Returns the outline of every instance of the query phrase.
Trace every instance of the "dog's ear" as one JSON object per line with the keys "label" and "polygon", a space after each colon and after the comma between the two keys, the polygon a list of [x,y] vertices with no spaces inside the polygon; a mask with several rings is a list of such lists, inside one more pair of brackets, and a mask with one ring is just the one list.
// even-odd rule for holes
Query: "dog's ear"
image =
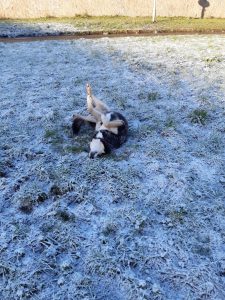
{"label": "dog's ear", "polygon": [[74,117],[73,119],[72,128],[73,134],[78,134],[80,130],[80,127],[84,124],[84,120],[82,120],[82,119],[78,117]]}

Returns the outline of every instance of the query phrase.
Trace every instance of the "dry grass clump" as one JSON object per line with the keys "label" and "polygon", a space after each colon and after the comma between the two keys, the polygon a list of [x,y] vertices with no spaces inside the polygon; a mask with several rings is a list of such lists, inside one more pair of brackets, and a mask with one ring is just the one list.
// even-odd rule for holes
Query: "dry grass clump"
{"label": "dry grass clump", "polygon": [[197,109],[195,110],[189,115],[192,123],[196,123],[198,124],[205,125],[206,121],[208,117],[208,112],[206,110],[202,109]]}

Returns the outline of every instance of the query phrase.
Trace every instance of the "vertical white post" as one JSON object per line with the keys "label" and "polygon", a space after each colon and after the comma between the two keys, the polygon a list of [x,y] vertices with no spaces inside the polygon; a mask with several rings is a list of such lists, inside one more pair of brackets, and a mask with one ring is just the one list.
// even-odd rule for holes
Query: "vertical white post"
{"label": "vertical white post", "polygon": [[153,8],[152,17],[152,21],[153,23],[156,22],[156,0],[153,0]]}

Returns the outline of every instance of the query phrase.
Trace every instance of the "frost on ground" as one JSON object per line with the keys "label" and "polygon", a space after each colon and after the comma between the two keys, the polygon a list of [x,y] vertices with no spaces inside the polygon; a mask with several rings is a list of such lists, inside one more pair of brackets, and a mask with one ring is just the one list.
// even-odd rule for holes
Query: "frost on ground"
{"label": "frost on ground", "polygon": [[51,22],[47,23],[39,22],[41,23],[33,23],[5,21],[1,21],[0,24],[0,37],[20,37],[41,36],[56,35],[60,35],[73,34],[79,31],[80,30],[74,27],[74,26],[70,24],[54,23]]}
{"label": "frost on ground", "polygon": [[[225,113],[224,109],[225,89],[225,36],[172,36],[170,37],[101,39],[102,40],[53,41],[11,44],[0,43],[0,62],[1,68],[0,89],[0,197],[1,209],[0,278],[0,299],[100,299],[125,300],[144,299],[225,299],[225,293]],[[123,147],[110,155],[100,159],[89,160],[87,150],[93,131],[84,129],[79,136],[73,137],[70,128],[72,114],[85,112],[85,84],[88,80],[92,84],[95,94],[127,116],[130,126],[129,140]]]}

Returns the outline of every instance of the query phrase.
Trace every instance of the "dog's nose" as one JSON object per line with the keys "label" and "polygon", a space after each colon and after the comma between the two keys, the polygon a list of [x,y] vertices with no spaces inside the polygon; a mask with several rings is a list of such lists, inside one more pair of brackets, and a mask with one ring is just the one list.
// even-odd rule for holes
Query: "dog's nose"
{"label": "dog's nose", "polygon": [[90,152],[89,155],[89,156],[92,160],[95,156],[97,152]]}

